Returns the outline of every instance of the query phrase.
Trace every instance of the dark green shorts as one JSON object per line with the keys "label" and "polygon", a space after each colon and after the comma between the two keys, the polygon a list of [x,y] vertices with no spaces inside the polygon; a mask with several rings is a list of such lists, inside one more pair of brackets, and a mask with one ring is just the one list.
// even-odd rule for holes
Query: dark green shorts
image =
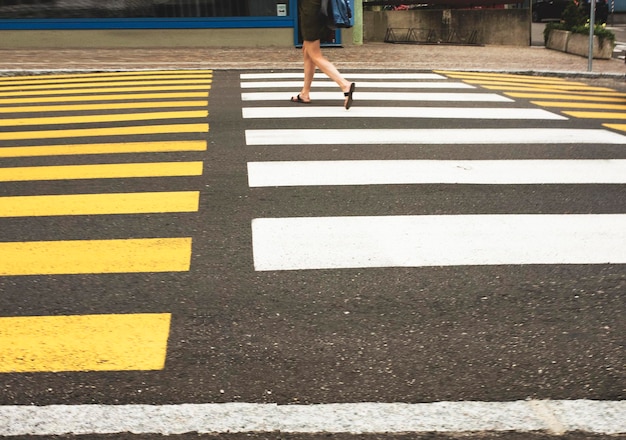
{"label": "dark green shorts", "polygon": [[322,39],[327,34],[328,30],[326,26],[326,17],[320,14],[321,4],[321,0],[300,0],[299,3],[300,30],[304,41],[314,41]]}

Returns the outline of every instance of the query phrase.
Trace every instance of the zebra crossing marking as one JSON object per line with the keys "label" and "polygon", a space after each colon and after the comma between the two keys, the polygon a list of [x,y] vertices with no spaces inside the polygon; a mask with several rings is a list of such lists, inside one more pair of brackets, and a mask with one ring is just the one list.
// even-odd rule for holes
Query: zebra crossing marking
{"label": "zebra crossing marking", "polygon": [[[358,95],[359,100],[370,101],[384,101],[388,102],[401,101],[445,102],[514,102],[514,100],[494,93],[436,93],[414,92],[375,92],[359,91]],[[287,94],[283,92],[249,92],[241,94],[242,101],[246,102],[255,101],[278,101],[287,102],[292,95]],[[344,97],[340,94],[336,92],[325,92],[318,91],[310,93],[313,101],[324,100],[339,100],[343,101]]]}
{"label": "zebra crossing marking", "polygon": [[4,99],[3,97],[31,96],[60,95],[62,96],[75,94],[90,95],[98,95],[104,93],[133,93],[162,92],[163,90],[176,91],[196,91],[199,89],[211,89],[211,83],[202,86],[196,85],[148,85],[144,84],[130,87],[107,87],[85,88],[60,89],[46,90],[38,90],[10,91],[4,92],[0,87],[0,102]]}
{"label": "zebra crossing marking", "polygon": [[[0,157],[6,158],[108,154],[206,151],[207,116],[208,96],[212,81],[212,71],[198,71],[193,74],[163,71],[157,72],[54,75],[0,79],[0,114],[21,114],[19,118],[3,119],[0,126],[11,128],[0,133]],[[171,314],[128,314],[0,318],[0,373],[23,373],[27,372],[160,370],[164,368]],[[192,237],[177,237],[98,239],[27,241],[0,242],[0,276],[11,276],[186,272],[190,269],[192,253]],[[199,210],[199,191],[160,191],[156,192],[0,196],[0,217],[84,216],[101,215],[194,212]],[[203,161],[186,161],[11,167],[0,168],[0,181],[16,182],[50,180],[200,176],[203,171]],[[173,140],[126,141],[125,136],[168,135],[174,134],[201,135],[201,139]],[[107,123],[113,127],[63,129],[55,124]],[[201,119],[201,121],[150,125],[163,119]],[[35,113],[63,111],[63,115],[41,117]],[[72,143],[73,138],[93,138],[93,143]],[[95,112],[99,114],[65,116],[71,112]],[[99,137],[121,137],[121,141],[101,141]],[[63,144],[40,145],[56,138]],[[29,145],[14,144],[10,141],[34,141]],[[143,111],[139,109],[159,109],[159,111]]]}
{"label": "zebra crossing marking", "polygon": [[0,182],[56,180],[94,179],[130,178],[153,177],[189,176],[197,176],[202,174],[203,162],[152,162],[150,163],[130,163],[86,165],[70,165],[27,167],[0,168]]}
{"label": "zebra crossing marking", "polygon": [[0,77],[0,83],[10,83],[22,81],[28,79],[38,81],[43,81],[53,79],[71,79],[79,77],[82,78],[109,78],[113,79],[123,77],[134,78],[149,75],[181,76],[182,78],[186,74],[202,74],[206,77],[212,78],[213,70],[209,69],[197,69],[181,71],[182,70],[163,70],[142,69],[130,71],[114,71],[70,73],[56,74],[47,74],[24,77],[25,76],[6,76]]}
{"label": "zebra crossing marking", "polygon": [[351,185],[414,184],[592,184],[626,184],[626,160],[353,160],[351,161],[289,161],[251,162],[247,163],[249,187],[261,187]]}
{"label": "zebra crossing marking", "polygon": [[[139,100],[172,99],[208,98],[210,92],[170,92],[164,91],[157,93],[132,93],[116,94],[84,95],[70,95],[62,97],[63,103],[76,102],[95,102],[118,101],[126,101],[139,102]],[[0,105],[31,104],[36,104],[51,103],[58,104],[60,99],[58,96],[36,96],[27,98],[0,98]]]}
{"label": "zebra crossing marking", "polygon": [[142,113],[118,113],[78,116],[32,117],[0,120],[0,127],[11,127],[53,125],[95,123],[130,122],[156,120],[160,120],[200,118],[204,118],[208,117],[208,111],[204,110],[200,111],[175,111],[169,112],[165,111]]}
{"label": "zebra crossing marking", "polygon": [[49,241],[25,242],[0,242],[0,276],[71,274],[162,272],[185,272],[189,270],[190,263],[192,239],[187,237],[181,238],[151,238],[129,239]]}
{"label": "zebra crossing marking", "polygon": [[[67,93],[68,86],[65,82],[59,84],[53,83],[20,84],[18,85],[4,85],[0,82],[0,94],[6,96],[7,92],[18,91],[21,93],[27,92],[42,91],[41,93],[52,92],[59,88],[63,93]],[[115,81],[107,80],[113,87],[118,88],[122,86],[141,86],[145,84],[152,86],[160,86],[161,88],[178,85],[182,83],[189,84],[188,80],[178,79],[168,80],[156,80],[144,81],[140,80],[126,81],[128,80]],[[82,82],[70,83],[73,90],[90,89],[103,86],[97,81]],[[211,79],[196,79],[191,82],[195,85],[192,87],[200,88],[201,85],[210,85],[214,81]]]}
{"label": "zebra crossing marking", "polygon": [[[355,79],[402,80],[443,80],[447,78],[442,75],[434,73],[388,73],[390,72],[377,73],[349,72],[345,74],[348,79]],[[264,80],[273,79],[303,79],[305,75],[301,72],[274,72],[270,73],[247,73],[239,75],[241,80],[256,80],[260,79]],[[314,79],[328,79],[327,75],[318,72],[314,74]]]}
{"label": "zebra crossing marking", "polygon": [[311,105],[296,107],[258,107],[242,108],[243,119],[256,119],[277,118],[281,119],[300,118],[381,118],[385,117],[396,118],[424,118],[447,119],[479,119],[502,120],[518,119],[535,120],[566,120],[566,117],[542,109],[514,108],[457,107],[376,107],[356,106],[348,112],[338,107],[320,107]]}
{"label": "zebra crossing marking", "polygon": [[0,217],[26,217],[49,216],[133,214],[146,213],[193,212],[198,211],[199,199],[199,191],[178,191],[174,192],[115,193],[103,194],[76,194],[0,197]]}
{"label": "zebra crossing marking", "polygon": [[23,157],[56,156],[79,155],[114,154],[141,153],[173,152],[196,151],[206,151],[207,147],[206,141],[195,141],[171,141],[137,142],[103,143],[30,146],[12,147],[0,147],[0,158]]}
{"label": "zebra crossing marking", "polygon": [[[626,246],[614,246],[626,242],[626,215],[545,215],[523,214],[519,215],[483,215],[257,218],[252,220],[253,259],[256,271],[388,267],[521,264],[592,264],[621,263],[626,261]],[[620,160],[422,161],[288,161],[248,163],[249,187],[311,185],[355,185],[410,183],[538,184],[547,183],[626,183],[626,162]],[[626,136],[602,129],[536,128],[351,129],[250,129],[245,131],[248,146],[313,145],[500,145],[507,147],[523,144],[551,145],[566,144],[626,144]],[[339,108],[307,106],[294,107],[286,103],[279,107],[243,107],[243,119],[275,118],[282,120],[291,118],[358,117],[433,117],[438,119],[460,117],[487,119],[568,119],[551,112],[528,112],[524,109],[498,108],[379,107],[356,106],[350,113]],[[524,78],[520,83],[504,78],[458,75],[466,83],[506,90],[516,89],[549,92],[571,97],[579,93],[605,93],[607,89],[554,80]],[[253,81],[241,81],[241,89],[299,87],[301,83],[286,81],[259,81],[265,78],[258,74]],[[267,98],[278,100],[280,93],[243,92],[243,102]],[[391,84],[408,89],[437,83],[399,81]],[[320,81],[312,83],[318,88],[331,83]],[[366,82],[364,87],[382,85]]]}
{"label": "zebra crossing marking", "polygon": [[321,145],[372,144],[389,145],[393,144],[424,145],[498,144],[506,145],[533,144],[545,145],[560,144],[626,144],[626,136],[601,129],[526,128],[488,129],[477,129],[468,128],[464,129],[279,129],[267,130],[263,129],[245,130],[246,141],[249,146],[270,145]]}
{"label": "zebra crossing marking", "polygon": [[120,126],[101,128],[66,129],[44,130],[6,132],[0,133],[0,141],[24,140],[47,139],[59,139],[83,137],[98,137],[121,136],[165,134],[200,133],[205,133],[209,131],[209,124],[203,123],[183,123],[179,124],[155,125],[125,126]]}
{"label": "zebra crossing marking", "polygon": [[71,105],[67,104],[55,105],[34,105],[15,107],[0,107],[0,114],[5,113],[32,113],[55,112],[95,111],[112,110],[128,110],[166,108],[191,107],[208,107],[208,101],[152,101],[150,102],[107,103],[91,104],[83,104]]}
{"label": "zebra crossing marking", "polygon": [[492,215],[357,216],[345,217],[256,218],[252,220],[253,256],[255,271],[267,271],[391,267],[455,266],[473,265],[604,264],[626,264],[626,214],[506,215]]}
{"label": "zebra crossing marking", "polygon": [[160,370],[164,367],[171,315],[166,313],[160,314],[133,314],[52,316],[0,317],[0,373],[13,373],[89,371]]}
{"label": "zebra crossing marking", "polygon": [[[365,88],[388,88],[392,89],[396,88],[409,89],[475,89],[475,86],[461,82],[448,82],[444,81],[432,82],[391,82],[387,81],[383,82],[370,82],[362,81],[357,84],[358,89]],[[248,82],[241,82],[241,88],[245,89],[256,88],[291,88],[299,90],[302,86],[302,81],[250,81]],[[313,88],[337,88],[336,83],[329,81],[315,81],[311,84]]]}

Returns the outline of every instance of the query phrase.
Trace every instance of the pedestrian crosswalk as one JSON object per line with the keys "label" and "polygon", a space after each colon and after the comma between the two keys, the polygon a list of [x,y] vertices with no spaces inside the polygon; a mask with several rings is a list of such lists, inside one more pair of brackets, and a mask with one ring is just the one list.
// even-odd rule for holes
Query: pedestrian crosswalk
{"label": "pedestrian crosswalk", "polygon": [[[520,145],[536,146],[548,153],[557,146],[580,145],[626,145],[626,136],[606,128],[578,128],[571,123],[571,118],[621,119],[626,113],[599,98],[615,92],[561,79],[443,71],[425,75],[375,74],[378,80],[357,82],[356,105],[347,112],[336,103],[341,93],[316,89],[335,86],[319,75],[315,77],[310,105],[291,104],[286,89],[300,90],[296,73],[241,74],[243,118],[247,121],[246,142],[251,148],[277,147],[271,161],[250,161],[247,165],[249,188],[317,187],[391,185],[531,185],[626,184],[626,162],[621,158],[538,158],[471,160],[464,159],[428,160],[420,159],[292,160],[292,154],[281,159],[286,147],[298,149],[324,145],[338,147],[376,145],[384,149],[394,145],[417,149],[421,146],[453,147],[463,145],[496,147],[518,155]],[[435,215],[321,216],[282,217],[278,211],[275,216],[251,219],[254,268],[258,271],[481,265],[626,264],[626,217],[625,213],[545,214],[461,214]],[[559,111],[577,97],[599,100],[594,108],[612,112]],[[521,99],[548,98],[548,93],[565,101],[526,102]],[[337,128],[355,119],[354,128]],[[262,128],[256,121],[273,124],[271,129]],[[415,93],[414,89],[432,89],[427,93]],[[499,126],[506,119],[514,125]],[[497,93],[483,93],[486,88]]]}
{"label": "pedestrian crosswalk", "polygon": [[[440,71],[440,73],[456,79],[460,79],[469,84],[478,85],[487,89],[501,91],[508,97],[530,99],[533,104],[555,110],[560,110],[563,115],[584,119],[621,120],[626,119],[626,113],[614,110],[624,110],[623,106],[626,101],[626,94],[604,87],[594,87],[581,82],[571,81],[560,78],[543,78],[539,77],[507,74],[487,74],[463,72]],[[609,128],[620,131],[626,131],[626,124],[615,124],[608,121],[603,124]],[[587,109],[583,111],[577,109]]]}
{"label": "pedestrian crosswalk", "polygon": [[[37,233],[41,240],[28,240],[27,226],[12,234],[9,241],[0,242],[0,277],[93,275],[172,272],[190,271],[192,250],[191,231],[178,235],[146,230],[143,235],[128,232],[128,222],[140,224],[150,215],[166,216],[198,212],[200,191],[190,179],[181,185],[181,180],[203,175],[202,153],[207,150],[208,98],[213,78],[212,70],[47,75],[0,78],[0,159],[6,160],[0,167],[0,182],[5,183],[5,192],[0,198],[0,221],[39,219]],[[0,317],[0,372],[154,370],[164,368],[171,313],[167,310],[156,310],[152,313],[107,314],[104,309],[101,314],[54,316]],[[124,223],[111,222],[106,237],[91,229],[80,228],[90,217],[127,215]],[[73,228],[68,231],[56,229],[54,218],[72,217]],[[102,191],[102,179],[117,179],[119,191]],[[182,153],[196,155],[194,160],[181,160],[176,156]],[[168,181],[173,178],[179,179],[174,189]],[[45,292],[52,296],[61,292]],[[70,184],[80,180],[80,186]]]}

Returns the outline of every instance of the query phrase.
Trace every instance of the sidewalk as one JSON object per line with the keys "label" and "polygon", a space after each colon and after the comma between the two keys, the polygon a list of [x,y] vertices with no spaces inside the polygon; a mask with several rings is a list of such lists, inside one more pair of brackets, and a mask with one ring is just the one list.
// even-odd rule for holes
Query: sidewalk
{"label": "sidewalk", "polygon": [[[532,73],[568,76],[609,77],[615,80],[625,76],[626,65],[619,59],[593,60],[593,71],[588,73],[588,62],[587,58],[538,47],[421,45],[377,43],[368,43],[361,46],[347,46],[343,48],[324,48],[325,55],[341,69],[378,70],[400,69],[421,70],[443,69],[522,73]],[[117,49],[30,49],[0,49],[0,75],[34,72],[93,70],[179,69],[300,69],[302,64],[300,50],[288,47],[245,48],[209,48]]]}

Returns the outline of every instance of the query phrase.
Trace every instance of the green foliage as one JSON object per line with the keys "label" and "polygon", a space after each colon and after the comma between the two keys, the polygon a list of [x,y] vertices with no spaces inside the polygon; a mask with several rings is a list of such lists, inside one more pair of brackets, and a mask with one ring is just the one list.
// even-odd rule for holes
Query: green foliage
{"label": "green foliage", "polygon": [[[553,30],[563,30],[583,34],[589,34],[589,20],[583,8],[571,1],[565,9],[561,16],[561,21],[557,23],[553,22],[547,23],[544,30],[544,42],[547,44],[549,33]],[[615,41],[615,34],[606,28],[604,24],[596,24],[594,27],[594,34],[601,40],[607,39],[611,41]]]}

